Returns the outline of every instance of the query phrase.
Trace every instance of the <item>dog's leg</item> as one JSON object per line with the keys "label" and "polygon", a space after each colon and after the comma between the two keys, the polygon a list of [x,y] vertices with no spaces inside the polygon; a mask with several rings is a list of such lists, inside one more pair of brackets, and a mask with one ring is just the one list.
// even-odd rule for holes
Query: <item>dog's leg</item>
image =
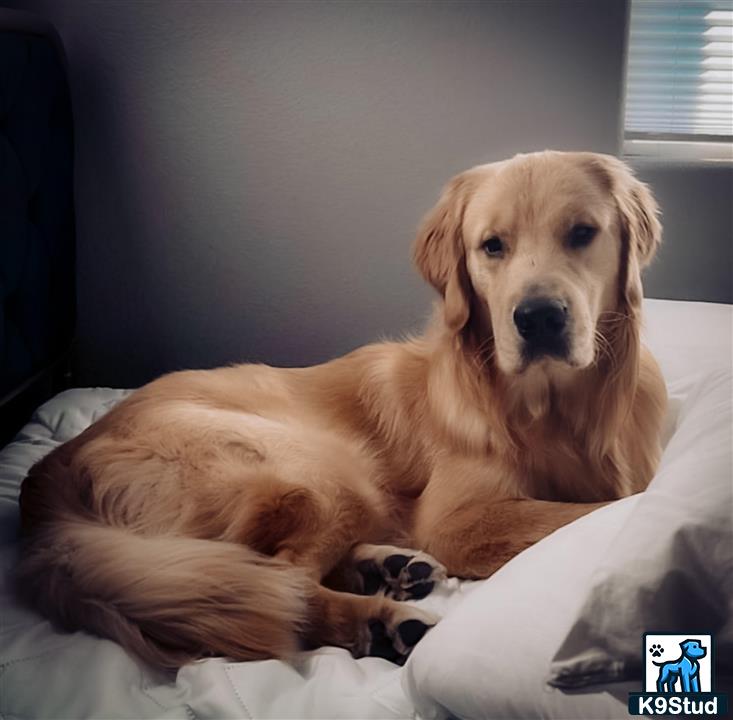
{"label": "dog's leg", "polygon": [[682,688],[682,692],[691,692],[690,669],[684,667],[684,666],[680,668],[680,676]]}
{"label": "dog's leg", "polygon": [[[358,542],[383,535],[379,513],[358,493],[335,484],[324,489],[283,481],[276,476],[262,477],[257,486],[251,490],[243,501],[230,503],[235,517],[223,539],[244,544],[265,555],[270,555],[306,570],[313,580],[319,582],[336,567]],[[243,520],[236,520],[237,506],[242,508]]]}
{"label": "dog's leg", "polygon": [[434,590],[435,584],[447,578],[445,568],[431,556],[418,550],[386,545],[358,543],[324,581],[325,585],[334,589],[367,595],[382,594],[397,600],[422,599]]}
{"label": "dog's leg", "polygon": [[682,675],[679,671],[679,668],[677,668],[677,672],[671,673],[668,678],[668,692],[676,692],[676,688],[678,681],[681,689],[683,685]]}
{"label": "dog's leg", "polygon": [[451,478],[449,482],[430,483],[420,500],[413,530],[413,544],[429,553],[445,566],[449,575],[467,578],[484,578],[489,576],[519,553],[559,528],[600,507],[606,503],[571,503],[502,498],[486,486],[485,474],[480,482],[473,481],[464,485],[459,478]]}
{"label": "dog's leg", "polygon": [[493,502],[485,506],[470,504],[462,508],[428,531],[423,530],[416,535],[417,542],[446,566],[448,574],[466,578],[482,578],[490,576],[515,556],[559,528],[604,505],[604,503],[582,504],[539,501],[528,499],[514,499]]}
{"label": "dog's leg", "polygon": [[657,680],[657,692],[662,693],[660,692],[664,692],[664,684],[662,681],[661,675]]}
{"label": "dog's leg", "polygon": [[309,624],[303,635],[305,642],[310,646],[334,645],[348,649],[355,657],[370,656],[382,657],[397,663],[402,663],[427,630],[438,622],[438,617],[421,609],[380,596],[363,596],[340,592],[320,586],[310,600]]}

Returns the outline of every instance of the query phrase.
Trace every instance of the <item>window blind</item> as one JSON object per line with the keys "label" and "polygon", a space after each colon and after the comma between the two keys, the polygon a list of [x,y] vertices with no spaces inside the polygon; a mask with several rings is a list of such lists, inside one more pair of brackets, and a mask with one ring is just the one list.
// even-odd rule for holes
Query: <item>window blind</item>
{"label": "window blind", "polygon": [[631,7],[627,73],[625,127],[627,139],[729,140],[733,134],[733,2],[656,0],[632,0]]}

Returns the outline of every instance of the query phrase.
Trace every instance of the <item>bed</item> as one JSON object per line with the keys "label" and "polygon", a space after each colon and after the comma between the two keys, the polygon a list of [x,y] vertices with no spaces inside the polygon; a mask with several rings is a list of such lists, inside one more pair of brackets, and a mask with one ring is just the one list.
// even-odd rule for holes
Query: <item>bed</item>
{"label": "bed", "polygon": [[[57,444],[75,436],[130,391],[104,388],[77,388],[64,391],[41,406],[11,444],[0,452],[0,560],[4,574],[0,590],[0,718],[303,718],[524,717],[531,716],[595,718],[627,717],[626,693],[640,687],[633,671],[580,690],[550,686],[552,664],[580,614],[617,537],[625,535],[647,493],[619,501],[568,526],[523,553],[490,579],[480,582],[448,581],[420,603],[443,615],[443,621],[420,643],[404,668],[379,658],[353,659],[342,649],[326,648],[305,653],[293,664],[273,660],[238,664],[215,658],[183,667],[175,679],[156,675],[111,642],[81,633],[59,634],[42,618],[14,602],[10,573],[17,551],[17,499],[19,486],[29,466]],[[710,443],[723,451],[715,457],[693,457],[694,467],[721,490],[710,499],[715,507],[725,509],[720,535],[706,541],[701,553],[733,546],[724,518],[731,513],[730,390],[733,308],[724,305],[646,300],[646,340],[661,363],[671,394],[661,475],[684,476],[685,453],[695,449],[702,427]],[[719,658],[730,639],[730,606],[716,627]],[[731,597],[729,556],[720,558],[720,592]],[[497,655],[509,674],[491,682]],[[651,535],[658,535],[661,525],[649,524]],[[694,607],[685,606],[684,617],[694,617]],[[670,628],[677,621],[673,615],[665,620]],[[685,526],[687,511],[677,525]],[[702,615],[710,627],[713,617]]]}
{"label": "bed", "polygon": [[[16,13],[0,10],[0,51],[20,68],[0,82],[0,152],[16,159],[3,165],[20,197],[3,216],[15,230],[5,235],[0,258],[4,320],[0,327],[4,353],[0,367],[0,404],[4,428],[48,397],[0,454],[0,718],[186,718],[489,718],[530,717],[627,718],[626,693],[641,688],[640,637],[645,630],[713,631],[719,658],[733,658],[733,535],[731,531],[731,384],[733,309],[731,305],[645,300],[645,338],[661,364],[672,398],[664,430],[665,452],[659,472],[648,492],[616,502],[554,533],[483,582],[446,581],[419,604],[440,614],[444,619],[419,643],[405,667],[377,658],[353,659],[345,650],[329,647],[301,654],[292,664],[273,660],[238,664],[219,657],[185,666],[173,677],[158,674],[126,654],[117,644],[82,633],[64,634],[13,599],[12,569],[18,552],[18,492],[28,468],[57,444],[74,437],[131,391],[105,388],[62,388],[63,360],[73,339],[74,309],[73,265],[74,233],[71,169],[72,132],[59,43],[51,29]],[[23,109],[32,106],[41,115],[34,126]],[[720,662],[719,688],[732,668]],[[20,86],[18,77],[52,79]],[[27,142],[30,129],[45,142]]]}

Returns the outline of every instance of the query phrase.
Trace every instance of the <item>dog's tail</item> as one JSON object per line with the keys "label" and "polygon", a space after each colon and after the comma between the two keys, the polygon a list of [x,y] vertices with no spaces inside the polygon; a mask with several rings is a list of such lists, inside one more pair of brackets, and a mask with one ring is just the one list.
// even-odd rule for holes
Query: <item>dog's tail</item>
{"label": "dog's tail", "polygon": [[297,650],[298,634],[306,620],[311,582],[299,569],[232,543],[173,536],[146,536],[86,519],[60,518],[33,528],[28,539],[17,568],[18,587],[25,600],[67,630],[85,629],[113,640],[155,667],[173,669],[204,656],[219,655],[238,660],[288,656]]}

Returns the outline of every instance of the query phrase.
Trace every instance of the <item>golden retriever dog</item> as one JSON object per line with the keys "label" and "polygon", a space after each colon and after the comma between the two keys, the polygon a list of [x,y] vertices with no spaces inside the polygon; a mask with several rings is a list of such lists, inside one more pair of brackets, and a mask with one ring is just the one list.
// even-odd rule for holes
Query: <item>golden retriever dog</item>
{"label": "golden retriever dog", "polygon": [[95,424],[35,464],[22,486],[20,502],[25,543],[16,573],[20,594],[63,629],[83,629],[114,640],[153,666],[170,669],[204,656],[221,655],[237,660],[289,656],[300,648],[330,644],[400,662],[438,618],[404,600],[424,597],[445,575],[484,579],[529,545],[602,504],[646,488],[660,456],[660,428],[666,401],[665,385],[655,361],[640,343],[641,271],[654,255],[662,234],[653,197],[621,161],[606,155],[546,151],[475,167],[453,178],[423,223],[413,250],[418,269],[442,296],[426,334],[406,341],[373,344],[316,367],[285,370],[254,364],[169,374],[136,391]]}

